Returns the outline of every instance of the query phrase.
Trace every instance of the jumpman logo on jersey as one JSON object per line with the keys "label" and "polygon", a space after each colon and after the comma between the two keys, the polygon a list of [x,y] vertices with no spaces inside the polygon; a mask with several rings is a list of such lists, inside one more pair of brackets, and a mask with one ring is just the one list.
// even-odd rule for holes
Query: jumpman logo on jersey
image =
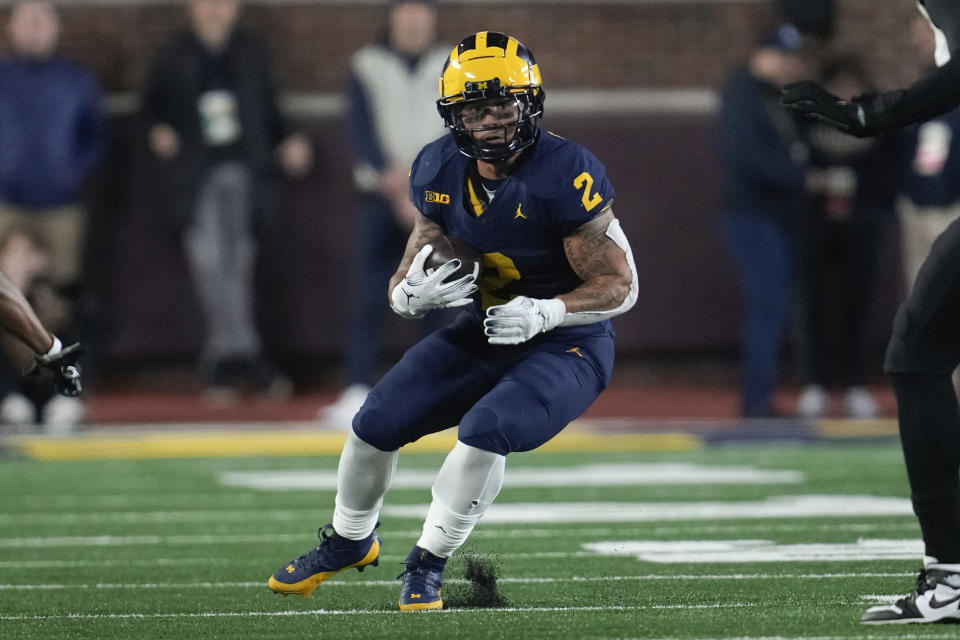
{"label": "jumpman logo on jersey", "polygon": [[566,352],[568,353],[572,353],[576,355],[581,358],[585,357],[582,354],[579,347],[574,347],[572,348],[567,350]]}
{"label": "jumpman logo on jersey", "polygon": [[517,209],[515,213],[514,219],[523,218],[521,219],[526,219],[527,217],[522,211],[522,203],[518,203],[518,205]]}

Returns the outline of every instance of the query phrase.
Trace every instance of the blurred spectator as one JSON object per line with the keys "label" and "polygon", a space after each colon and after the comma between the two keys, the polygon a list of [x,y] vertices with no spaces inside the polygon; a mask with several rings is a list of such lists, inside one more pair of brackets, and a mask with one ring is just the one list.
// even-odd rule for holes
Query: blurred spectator
{"label": "blurred spectator", "polygon": [[0,62],[0,236],[12,226],[22,227],[46,249],[48,282],[76,306],[82,292],[83,252],[87,227],[87,216],[83,204],[85,186],[105,153],[107,133],[106,121],[101,108],[101,93],[96,81],[85,69],[57,54],[61,24],[55,9],[47,0],[27,0],[14,4],[8,26],[12,53]]}
{"label": "blurred spectator", "polygon": [[[821,123],[814,123],[809,127],[810,165],[806,182],[811,196],[811,214],[805,226],[803,260],[804,306],[807,335],[807,382],[798,398],[797,413],[807,418],[823,416],[829,409],[829,391],[834,385],[843,390],[842,406],[846,417],[862,419],[875,417],[878,406],[867,388],[867,322],[876,282],[877,255],[884,222],[892,216],[896,171],[896,149],[894,136],[856,138]],[[831,57],[824,63],[821,78],[827,91],[846,99],[874,90],[859,59],[848,55]]]}
{"label": "blurred spectator", "polygon": [[[12,333],[5,332],[0,335],[0,421],[6,424],[23,425],[41,423],[51,432],[62,433],[70,430],[84,419],[85,411],[82,401],[77,397],[58,396],[47,381],[22,377],[23,366],[34,358],[35,350]],[[51,254],[46,250],[40,237],[27,226],[10,225],[0,235],[0,269],[14,286],[24,294],[42,324],[65,343],[72,342],[75,338],[73,311],[69,303],[52,284],[50,276]]]}
{"label": "blurred spectator", "polygon": [[722,227],[727,246],[738,270],[745,300],[746,316],[741,346],[742,376],[742,412],[745,417],[770,417],[776,414],[771,402],[789,310],[793,303],[800,224],[806,210],[805,171],[808,152],[797,120],[779,106],[779,86],[805,77],[807,71],[801,34],[791,25],[786,24],[754,46],[747,62],[733,70],[722,87],[719,129],[722,168]]}
{"label": "blurred spectator", "polygon": [[[920,267],[929,253],[934,240],[960,215],[960,109],[954,109],[941,116],[904,130],[899,180],[899,192],[896,205],[900,226],[905,284],[907,292],[911,289]],[[926,19],[918,15],[911,25],[912,40],[919,56],[928,61],[934,58],[935,36]]]}
{"label": "blurred spectator", "polygon": [[[437,16],[433,3],[426,0],[396,0],[390,7],[387,32],[383,40],[363,47],[352,58],[352,75],[347,89],[349,134],[355,148],[354,180],[360,205],[356,261],[354,267],[351,308],[345,358],[348,385],[334,404],[321,410],[319,416],[325,427],[348,428],[356,411],[360,408],[378,372],[384,320],[388,307],[384,292],[401,256],[412,226],[415,210],[410,200],[408,175],[413,160],[424,145],[446,133],[435,107],[438,79],[450,48],[436,46]],[[443,321],[432,316],[428,328],[441,326]]]}
{"label": "blurred spectator", "polygon": [[229,401],[243,388],[270,395],[289,394],[290,384],[264,356],[254,318],[253,279],[257,238],[255,231],[265,213],[267,187],[275,159],[286,173],[299,178],[307,173],[312,165],[312,149],[305,135],[291,132],[279,113],[270,57],[259,38],[236,27],[240,9],[238,0],[190,0],[188,7],[190,26],[161,47],[152,64],[143,94],[143,113],[148,129],[148,146],[161,164],[157,174],[164,196],[164,222],[180,236],[206,322],[206,340],[199,367],[208,398]]}

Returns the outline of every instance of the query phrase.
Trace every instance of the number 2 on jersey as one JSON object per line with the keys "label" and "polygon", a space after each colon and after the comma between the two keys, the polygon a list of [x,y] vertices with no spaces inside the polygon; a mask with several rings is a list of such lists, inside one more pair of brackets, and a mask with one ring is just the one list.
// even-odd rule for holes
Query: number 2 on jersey
{"label": "number 2 on jersey", "polygon": [[583,172],[574,179],[573,184],[576,189],[583,189],[583,194],[581,199],[586,211],[590,211],[603,201],[602,197],[598,192],[591,193],[594,181],[593,177],[587,172]]}
{"label": "number 2 on jersey", "polygon": [[513,281],[519,280],[521,276],[513,260],[501,253],[488,253],[483,255],[483,270],[478,283],[482,298],[482,308],[486,309],[490,306],[504,304],[514,296],[501,290]]}

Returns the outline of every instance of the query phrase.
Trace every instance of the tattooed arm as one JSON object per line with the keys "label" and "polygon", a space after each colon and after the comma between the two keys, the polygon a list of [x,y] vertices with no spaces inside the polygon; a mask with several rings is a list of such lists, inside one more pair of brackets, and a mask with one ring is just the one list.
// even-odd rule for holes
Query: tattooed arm
{"label": "tattooed arm", "polygon": [[[613,310],[623,305],[636,287],[636,276],[629,250],[622,232],[612,210],[612,208],[578,228],[574,233],[564,238],[564,246],[567,258],[574,271],[584,282],[574,290],[556,297],[565,302],[567,314],[582,312],[600,312]],[[622,241],[608,232],[615,227]]]}
{"label": "tattooed arm", "polygon": [[407,242],[404,254],[396,271],[389,282],[387,293],[389,299],[395,287],[403,279],[410,267],[414,258],[423,247],[444,234],[441,227],[421,214],[417,212],[414,219],[414,226]]}

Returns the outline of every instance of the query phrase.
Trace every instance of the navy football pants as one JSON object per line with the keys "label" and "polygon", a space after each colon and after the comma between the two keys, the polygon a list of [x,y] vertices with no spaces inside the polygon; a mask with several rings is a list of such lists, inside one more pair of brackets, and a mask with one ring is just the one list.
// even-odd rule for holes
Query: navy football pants
{"label": "navy football pants", "polygon": [[459,316],[452,324],[420,340],[374,387],[352,424],[358,437],[382,451],[392,451],[423,436],[458,425],[460,442],[498,454],[531,450],[543,445],[588,408],[608,383],[614,359],[612,335],[605,332],[588,333],[581,328],[548,332],[518,346],[495,346],[488,344],[478,319],[469,312]]}

